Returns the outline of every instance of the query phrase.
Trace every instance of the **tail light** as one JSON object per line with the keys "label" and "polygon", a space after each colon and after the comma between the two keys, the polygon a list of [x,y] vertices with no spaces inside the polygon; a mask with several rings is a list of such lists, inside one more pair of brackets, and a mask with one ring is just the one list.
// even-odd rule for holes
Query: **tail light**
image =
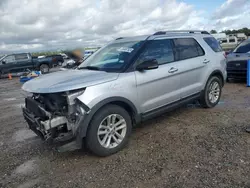
{"label": "tail light", "polygon": [[227,53],[225,51],[223,54],[226,59],[227,57]]}
{"label": "tail light", "polygon": [[52,61],[55,62],[56,62],[56,58],[52,58]]}

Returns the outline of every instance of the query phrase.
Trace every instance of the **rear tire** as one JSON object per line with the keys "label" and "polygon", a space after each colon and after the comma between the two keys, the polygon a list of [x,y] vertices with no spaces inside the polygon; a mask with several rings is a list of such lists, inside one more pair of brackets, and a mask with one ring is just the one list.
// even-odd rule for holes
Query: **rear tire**
{"label": "rear tire", "polygon": [[86,145],[89,150],[95,154],[99,156],[108,156],[115,153],[119,151],[125,147],[127,143],[132,130],[132,125],[131,118],[127,111],[119,106],[115,105],[107,105],[99,110],[93,117],[90,123],[86,138]]}
{"label": "rear tire", "polygon": [[217,105],[220,100],[222,89],[222,80],[216,76],[214,76],[210,78],[209,79],[203,92],[202,93],[200,101],[202,107],[207,108],[211,108]]}
{"label": "rear tire", "polygon": [[49,73],[49,66],[47,64],[44,64],[40,65],[40,70],[42,73],[43,74]]}
{"label": "rear tire", "polygon": [[59,61],[58,64],[60,66],[62,66],[63,62]]}

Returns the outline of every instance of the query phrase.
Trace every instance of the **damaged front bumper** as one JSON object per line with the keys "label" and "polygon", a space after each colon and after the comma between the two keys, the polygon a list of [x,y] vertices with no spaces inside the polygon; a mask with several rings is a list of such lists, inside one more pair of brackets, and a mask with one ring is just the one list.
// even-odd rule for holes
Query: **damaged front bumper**
{"label": "damaged front bumper", "polygon": [[24,118],[28,124],[28,127],[42,139],[50,143],[56,141],[64,143],[66,145],[61,146],[59,150],[67,151],[71,150],[80,149],[82,146],[82,139],[77,133],[77,127],[79,127],[79,121],[83,118],[84,114],[76,118],[74,122],[69,118],[65,116],[54,116],[49,112],[46,111],[41,105],[31,98],[25,98],[25,107],[22,108]]}

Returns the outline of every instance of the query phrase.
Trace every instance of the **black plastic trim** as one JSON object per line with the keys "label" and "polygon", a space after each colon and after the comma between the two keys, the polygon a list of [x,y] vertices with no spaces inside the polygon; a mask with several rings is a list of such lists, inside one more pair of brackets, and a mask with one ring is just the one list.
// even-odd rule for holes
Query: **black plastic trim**
{"label": "black plastic trim", "polygon": [[183,105],[193,101],[199,98],[201,93],[200,92],[195,94],[194,94],[188,97],[182,99],[176,102],[171,103],[167,105],[161,107],[148,112],[141,115],[142,117],[142,121],[144,121],[160,115],[167,112],[171,111],[177,108],[182,106]]}

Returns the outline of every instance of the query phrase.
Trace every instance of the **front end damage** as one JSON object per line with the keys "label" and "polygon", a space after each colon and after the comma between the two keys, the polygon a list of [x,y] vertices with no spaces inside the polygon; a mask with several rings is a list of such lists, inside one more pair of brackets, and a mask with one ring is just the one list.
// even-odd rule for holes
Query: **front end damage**
{"label": "front end damage", "polygon": [[80,149],[81,145],[79,142],[76,142],[78,128],[81,121],[84,115],[88,113],[89,109],[86,105],[82,104],[77,98],[79,96],[83,94],[84,90],[76,90],[74,91],[45,94],[39,94],[35,93],[30,96],[25,98],[25,105],[23,108],[23,113],[24,117],[28,124],[30,129],[43,139],[49,142],[58,141],[68,141],[76,143],[75,149]]}

